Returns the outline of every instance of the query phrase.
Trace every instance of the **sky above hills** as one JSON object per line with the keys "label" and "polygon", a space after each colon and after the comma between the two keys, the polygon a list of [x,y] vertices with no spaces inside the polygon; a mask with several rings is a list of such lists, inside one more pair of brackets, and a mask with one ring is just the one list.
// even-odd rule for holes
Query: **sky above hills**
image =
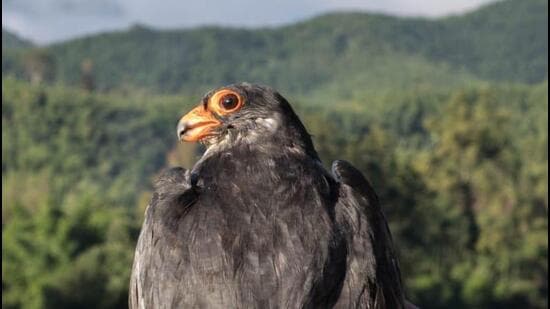
{"label": "sky above hills", "polygon": [[24,37],[41,44],[63,40],[87,34],[125,28],[133,24],[139,23],[158,28],[178,28],[205,25],[238,26],[252,27],[273,26],[295,22],[322,13],[335,10],[380,12],[400,16],[421,16],[434,17],[461,13],[495,0],[455,0],[451,1],[433,0],[292,0],[271,1],[243,0],[234,1],[212,0],[193,1],[165,0],[93,0],[2,0],[2,26]]}

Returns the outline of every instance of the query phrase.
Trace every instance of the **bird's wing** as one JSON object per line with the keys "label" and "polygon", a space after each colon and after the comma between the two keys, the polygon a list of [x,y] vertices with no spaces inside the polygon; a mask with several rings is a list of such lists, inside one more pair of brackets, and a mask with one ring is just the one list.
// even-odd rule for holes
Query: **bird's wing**
{"label": "bird's wing", "polygon": [[[180,167],[167,170],[160,175],[155,184],[155,191],[146,210],[144,220],[136,248],[129,289],[129,307],[133,309],[140,308],[151,308],[158,307],[162,300],[158,299],[159,294],[154,282],[162,262],[162,255],[156,247],[157,243],[162,242],[162,229],[170,228],[170,222],[161,218],[167,218],[178,217],[178,212],[183,216],[188,207],[192,205],[196,197],[191,186],[191,177],[188,171]],[[178,203],[177,207],[171,207],[174,203]]]}
{"label": "bird's wing", "polygon": [[393,246],[392,238],[384,215],[380,207],[377,195],[372,187],[359,170],[346,161],[337,160],[332,164],[332,172],[339,184],[338,200],[336,206],[335,213],[337,222],[342,228],[344,237],[347,243],[347,263],[346,276],[342,287],[342,291],[336,307],[347,308],[404,308],[404,298],[398,261]]}

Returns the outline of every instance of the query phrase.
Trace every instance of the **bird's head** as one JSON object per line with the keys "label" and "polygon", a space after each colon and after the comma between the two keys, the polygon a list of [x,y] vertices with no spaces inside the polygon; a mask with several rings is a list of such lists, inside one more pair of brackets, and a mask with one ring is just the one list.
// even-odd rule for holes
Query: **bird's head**
{"label": "bird's head", "polygon": [[243,143],[284,147],[299,147],[305,153],[316,156],[311,139],[305,128],[285,98],[269,87],[244,83],[240,83],[219,88],[206,94],[199,105],[181,118],[177,127],[178,138],[182,141],[203,143],[208,147]]}

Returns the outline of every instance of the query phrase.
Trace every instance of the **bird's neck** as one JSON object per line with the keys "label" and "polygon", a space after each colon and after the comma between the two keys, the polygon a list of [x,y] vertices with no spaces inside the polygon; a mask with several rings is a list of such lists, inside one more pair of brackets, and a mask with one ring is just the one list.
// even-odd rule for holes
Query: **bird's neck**
{"label": "bird's neck", "polygon": [[259,155],[276,157],[290,155],[306,156],[311,159],[319,161],[319,157],[313,145],[310,134],[306,130],[302,123],[297,118],[293,121],[289,121],[285,123],[278,119],[264,118],[254,120],[256,125],[254,130],[240,130],[237,128],[227,131],[223,136],[206,143],[207,148],[201,159],[202,162],[215,154],[236,152],[245,153],[247,157],[251,157]]}
{"label": "bird's neck", "polygon": [[322,165],[309,136],[305,130],[301,131],[291,126],[286,126],[271,135],[262,134],[255,137],[233,135],[215,144],[209,146],[202,157],[194,166],[192,172],[204,179],[210,178],[220,181],[219,177],[230,179],[234,177],[247,177],[257,172],[262,174],[254,177],[267,177],[261,181],[270,181],[269,179],[279,179],[292,168],[301,170],[304,165],[318,164]]}
{"label": "bird's neck", "polygon": [[[310,194],[306,192],[318,192],[318,194],[329,192],[330,188],[326,182],[319,180],[325,178],[324,170],[320,161],[310,156],[297,147],[282,146],[276,151],[268,153],[262,148],[242,146],[237,146],[221,151],[211,152],[208,157],[203,157],[195,166],[191,173],[195,175],[196,185],[200,192],[217,192],[218,196],[223,196],[229,198],[236,198],[242,196],[248,196],[254,205],[263,205],[268,208],[277,207],[285,204],[286,194],[303,192],[298,194]],[[265,196],[271,196],[276,192],[283,194],[280,202],[266,203]]]}

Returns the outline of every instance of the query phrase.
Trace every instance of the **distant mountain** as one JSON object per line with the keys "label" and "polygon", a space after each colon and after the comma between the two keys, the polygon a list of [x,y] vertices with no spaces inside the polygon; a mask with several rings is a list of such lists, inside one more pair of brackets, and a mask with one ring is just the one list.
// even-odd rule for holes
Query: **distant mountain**
{"label": "distant mountain", "polygon": [[446,31],[439,36],[441,44],[433,44],[427,54],[431,58],[447,61],[457,66],[464,66],[479,77],[494,80],[507,80],[534,83],[548,78],[548,0],[518,0],[498,2],[466,15],[442,20],[441,25]]}
{"label": "distant mountain", "polygon": [[481,80],[535,83],[548,78],[548,4],[546,0],[508,0],[491,4],[471,13],[438,19],[404,18],[365,13],[334,13],[280,28],[242,29],[209,27],[187,30],[159,31],[140,26],[124,31],[94,35],[49,46],[47,50],[55,60],[56,79],[74,85],[80,81],[82,61],[92,62],[95,82],[99,90],[123,87],[139,87],[161,92],[202,91],[213,86],[243,80],[266,83],[288,92],[306,95],[316,93],[321,97],[328,93],[340,97],[353,97],[356,92],[389,92],[399,89],[425,87],[451,87]]}
{"label": "distant mountain", "polygon": [[32,47],[34,45],[28,40],[24,39],[13,33],[5,29],[2,29],[2,48],[5,49],[15,49]]}

